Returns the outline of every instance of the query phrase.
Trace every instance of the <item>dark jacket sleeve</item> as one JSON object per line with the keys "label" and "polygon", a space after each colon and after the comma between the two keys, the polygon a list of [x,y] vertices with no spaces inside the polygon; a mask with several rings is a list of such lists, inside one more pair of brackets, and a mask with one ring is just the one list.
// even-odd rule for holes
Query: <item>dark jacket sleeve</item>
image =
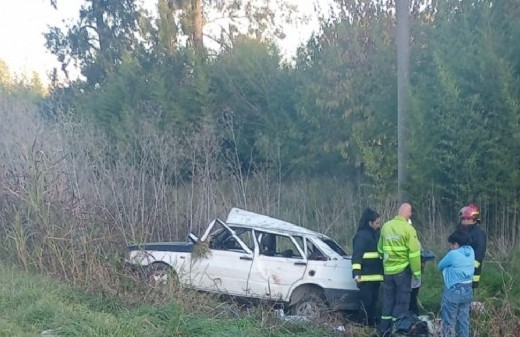
{"label": "dark jacket sleeve", "polygon": [[353,240],[353,244],[352,267],[352,273],[353,277],[361,274],[361,266],[363,255],[366,249],[366,235],[364,235],[363,231],[359,231],[355,236]]}
{"label": "dark jacket sleeve", "polygon": [[484,259],[486,250],[487,240],[485,232],[481,229],[479,227],[479,229],[475,234],[474,241],[475,239],[475,259],[481,263],[482,263],[483,259]]}

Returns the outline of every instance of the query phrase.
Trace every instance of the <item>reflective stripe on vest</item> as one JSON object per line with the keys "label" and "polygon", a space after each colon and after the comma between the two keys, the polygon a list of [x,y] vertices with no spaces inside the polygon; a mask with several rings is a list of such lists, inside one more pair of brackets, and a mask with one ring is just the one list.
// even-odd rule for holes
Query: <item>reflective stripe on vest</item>
{"label": "reflective stripe on vest", "polygon": [[475,268],[479,268],[481,264],[479,261],[475,260]]}
{"label": "reflective stripe on vest", "polygon": [[367,252],[363,254],[363,259],[376,259],[380,258],[380,256],[378,252]]}
{"label": "reflective stripe on vest", "polygon": [[354,264],[353,263],[352,268],[354,270],[361,270],[361,264],[356,264],[358,263]]}
{"label": "reflective stripe on vest", "polygon": [[381,319],[384,320],[392,320],[395,319],[391,316],[381,316]]}
{"label": "reflective stripe on vest", "polygon": [[397,252],[400,251],[408,251],[408,247],[402,246],[383,246],[383,250],[384,252],[391,251]]}
{"label": "reflective stripe on vest", "polygon": [[360,277],[360,281],[363,282],[384,281],[383,280],[383,275],[361,275]]}
{"label": "reflective stripe on vest", "polygon": [[409,262],[405,262],[403,263],[398,265],[390,266],[384,266],[385,271],[390,273],[393,272],[401,270],[404,270],[409,264]]}
{"label": "reflective stripe on vest", "polygon": [[421,252],[419,251],[413,253],[409,253],[409,259],[411,259],[417,257],[421,255]]}
{"label": "reflective stripe on vest", "polygon": [[474,275],[473,278],[473,282],[479,282],[480,280],[480,275]]}

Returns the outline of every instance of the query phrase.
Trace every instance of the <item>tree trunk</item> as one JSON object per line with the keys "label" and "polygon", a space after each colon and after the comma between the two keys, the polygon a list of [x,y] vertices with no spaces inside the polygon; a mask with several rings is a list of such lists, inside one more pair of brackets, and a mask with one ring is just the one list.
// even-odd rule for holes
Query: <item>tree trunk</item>
{"label": "tree trunk", "polygon": [[202,52],[204,48],[203,41],[203,11],[202,0],[191,0],[193,14],[193,42],[194,46],[197,51]]}
{"label": "tree trunk", "polygon": [[92,0],[92,12],[94,15],[97,34],[98,35],[99,51],[100,53],[104,53],[108,47],[106,42],[107,38],[107,29],[105,21],[103,16],[104,10],[101,5],[99,0]]}

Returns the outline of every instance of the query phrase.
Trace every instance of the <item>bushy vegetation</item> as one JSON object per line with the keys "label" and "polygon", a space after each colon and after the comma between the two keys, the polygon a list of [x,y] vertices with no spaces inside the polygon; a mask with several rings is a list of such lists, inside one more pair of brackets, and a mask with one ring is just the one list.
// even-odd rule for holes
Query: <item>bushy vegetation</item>
{"label": "bushy vegetation", "polygon": [[[57,278],[73,286],[104,296],[99,305],[110,305],[110,318],[97,318],[99,307],[87,308],[84,314],[64,317],[69,323],[81,318],[95,323],[84,325],[107,335],[139,335],[141,324],[154,327],[159,315],[172,326],[161,326],[157,333],[204,334],[215,316],[184,324],[183,300],[173,291],[161,306],[135,309],[133,299],[157,305],[153,292],[140,297],[131,278],[120,266],[126,244],[159,240],[183,240],[190,231],[199,232],[214,217],[223,218],[233,206],[264,213],[332,235],[348,249],[361,212],[366,205],[378,209],[386,220],[395,213],[397,132],[394,27],[393,8],[370,1],[336,1],[342,8],[322,24],[321,30],[299,50],[293,64],[286,64],[260,25],[255,34],[229,34],[218,53],[191,45],[197,33],[184,21],[188,44],[180,45],[180,31],[168,29],[178,10],[160,0],[160,16],[155,24],[139,15],[131,0],[119,3],[115,7],[87,7],[85,19],[113,50],[99,50],[88,44],[73,44],[76,31],[49,31],[49,49],[66,62],[77,62],[85,78],[63,86],[55,81],[46,96],[39,83],[13,81],[0,71],[0,246],[4,263]],[[480,204],[489,242],[478,300],[486,304],[486,311],[474,318],[475,336],[516,336],[518,332],[520,286],[515,278],[519,264],[519,164],[520,68],[516,38],[520,32],[519,7],[514,0],[453,2],[446,0],[427,6],[420,1],[413,1],[411,81],[409,191],[414,207],[414,221],[424,247],[436,251],[438,258],[445,252],[444,240],[455,226],[457,209],[472,200]],[[46,319],[60,315],[35,300],[31,307],[17,312],[31,327],[8,321],[3,324],[22,336],[47,327]],[[428,266],[420,296],[425,312],[438,313],[442,283],[433,263]],[[245,331],[254,335],[262,313],[230,326],[223,335]],[[93,17],[127,20],[124,31],[103,30]],[[76,330],[68,335],[87,335],[95,332]],[[266,22],[270,14],[256,17],[256,22]]]}

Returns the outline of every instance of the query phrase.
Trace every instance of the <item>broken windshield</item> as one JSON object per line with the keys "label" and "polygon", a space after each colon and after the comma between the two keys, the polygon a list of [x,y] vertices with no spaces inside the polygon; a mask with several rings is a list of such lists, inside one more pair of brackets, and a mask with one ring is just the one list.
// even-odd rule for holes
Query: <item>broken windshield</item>
{"label": "broken windshield", "polygon": [[349,255],[341,248],[342,247],[333,240],[329,238],[322,238],[322,241],[328,245],[332,250],[338,254],[343,257],[347,257]]}

